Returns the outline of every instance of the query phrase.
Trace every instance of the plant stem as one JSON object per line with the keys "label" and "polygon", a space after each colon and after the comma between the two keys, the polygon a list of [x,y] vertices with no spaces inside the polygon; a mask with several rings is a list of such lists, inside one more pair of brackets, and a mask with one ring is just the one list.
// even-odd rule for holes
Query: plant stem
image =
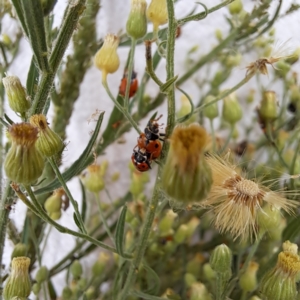
{"label": "plant stem", "polygon": [[100,216],[100,218],[107,233],[113,243],[115,244],[115,240],[113,235],[112,232],[111,232],[107,222],[106,223],[106,219],[104,215],[101,207],[101,203],[99,195],[99,193],[94,193],[98,207]]}
{"label": "plant stem", "polygon": [[128,112],[129,102],[129,94],[131,82],[132,75],[133,71],[134,63],[134,57],[136,45],[136,39],[132,38],[131,41],[131,45],[129,58],[128,67],[127,80],[126,85],[126,89],[124,101],[124,107]]}
{"label": "plant stem", "polygon": [[233,135],[235,127],[234,124],[231,124],[231,126],[230,131],[226,140],[223,147],[222,148],[219,153],[219,155],[223,155],[221,154],[226,150],[229,143]]}
{"label": "plant stem", "polygon": [[[162,168],[160,165],[158,172],[152,198],[146,214],[144,225],[142,231],[134,258],[131,264],[123,289],[119,294],[118,300],[126,300],[131,288],[134,283],[147,247],[147,243],[155,216],[156,211],[158,206],[159,200],[163,198],[162,192],[160,189],[159,185],[162,172]],[[166,82],[174,77],[174,63],[175,41],[175,34],[177,26],[174,13],[174,4],[173,0],[167,0],[168,16],[168,26],[166,67],[167,71],[167,75]],[[167,136],[172,132],[175,124],[175,88],[173,83],[168,93],[168,118],[166,132]],[[168,143],[164,143],[162,154],[162,161],[166,158],[169,146]]]}
{"label": "plant stem", "polygon": [[48,160],[55,173],[63,188],[71,202],[73,206],[77,220],[79,224],[79,228],[81,231],[82,232],[86,234],[87,232],[85,228],[84,221],[83,223],[82,217],[79,211],[78,204],[78,202],[73,198],[72,194],[69,189],[53,157],[49,157]]}
{"label": "plant stem", "polygon": [[214,153],[216,150],[216,138],[214,129],[213,120],[214,119],[210,119],[211,134],[212,140],[212,147]]}

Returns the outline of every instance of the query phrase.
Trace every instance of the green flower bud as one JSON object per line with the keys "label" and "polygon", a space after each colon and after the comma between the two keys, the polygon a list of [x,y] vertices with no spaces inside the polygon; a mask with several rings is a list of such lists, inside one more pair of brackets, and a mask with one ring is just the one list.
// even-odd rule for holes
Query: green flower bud
{"label": "green flower bud", "polygon": [[104,165],[95,164],[91,164],[93,165],[88,166],[85,172],[81,174],[80,178],[85,188],[91,192],[97,193],[104,189],[105,185],[103,176],[104,177],[107,166],[108,165],[102,164]]}
{"label": "green flower bud", "polygon": [[95,294],[95,287],[91,286],[91,288],[90,286],[84,294],[87,300],[92,300],[96,299]]}
{"label": "green flower bud", "polygon": [[239,53],[238,53],[234,55],[227,55],[225,59],[224,64],[227,68],[232,68],[240,65],[241,59],[242,59],[242,55]]}
{"label": "green flower bud", "polygon": [[291,69],[291,65],[288,63],[282,60],[281,60],[276,64],[276,68],[275,71],[276,75],[280,77],[281,78],[285,78],[288,73]]}
{"label": "green flower bud", "polygon": [[224,274],[230,271],[231,271],[232,253],[230,249],[225,244],[221,244],[215,248],[211,254],[209,262],[213,270],[218,273]]}
{"label": "green flower bud", "polygon": [[191,287],[191,285],[197,282],[197,280],[195,276],[194,275],[190,273],[186,273],[184,276],[184,279],[187,287]]}
{"label": "green flower bud", "polygon": [[10,300],[14,297],[18,297],[27,299],[30,294],[31,290],[31,284],[29,274],[28,272],[30,264],[30,259],[27,257],[17,257],[12,260],[12,267],[11,272],[7,280],[4,288],[3,293],[4,300]]}
{"label": "green flower bud", "polygon": [[188,226],[185,224],[181,224],[177,230],[176,231],[174,237],[174,241],[178,244],[180,244],[184,242],[187,238],[188,230]]}
{"label": "green flower bud", "polygon": [[107,74],[110,74],[115,72],[118,70],[120,62],[119,57],[117,53],[118,43],[119,45],[119,40],[117,36],[110,34],[109,34],[105,37],[103,45],[100,50],[96,53],[94,60],[94,63],[97,68],[102,71],[102,81],[106,83]]}
{"label": "green flower bud", "polygon": [[35,283],[34,285],[33,283],[32,290],[32,292],[35,293],[33,294],[37,296],[39,293],[41,289],[41,285],[39,283]]}
{"label": "green flower bud", "polygon": [[72,298],[73,293],[71,289],[69,288],[71,287],[64,287],[63,291],[62,292],[62,299],[65,300],[71,300]]}
{"label": "green flower bud", "polygon": [[223,34],[221,30],[220,29],[216,29],[215,32],[215,36],[220,43],[223,39]]}
{"label": "green flower bud", "polygon": [[98,259],[92,267],[92,273],[94,277],[99,276],[103,274],[103,272],[109,261],[110,257],[107,253],[101,252],[99,255]]}
{"label": "green flower bud", "polygon": [[28,248],[26,244],[19,243],[15,245],[13,251],[11,255],[11,260],[16,257],[25,256],[27,255]]}
{"label": "green flower bud", "polygon": [[201,266],[202,264],[205,260],[204,256],[200,253],[196,253],[196,254],[187,264],[186,270],[187,272],[192,274],[197,278],[199,277],[201,269]]}
{"label": "green flower bud", "polygon": [[145,0],[131,0],[131,8],[129,16],[127,20],[126,27],[127,34],[134,39],[140,39],[144,37],[147,32],[147,23],[146,12],[147,4]]}
{"label": "green flower bud", "polygon": [[256,288],[257,284],[257,278],[256,274],[259,267],[259,265],[255,262],[250,262],[246,271],[240,276],[239,280],[239,284],[242,290],[246,292],[250,292],[254,290]]}
{"label": "green flower bud", "polygon": [[4,166],[5,171],[8,178],[17,183],[27,185],[32,183],[36,181],[41,175],[43,171],[44,167],[44,159],[38,150],[36,149],[35,144],[37,140],[38,130],[29,123],[21,123],[19,124],[14,124],[9,128],[9,132],[12,144],[7,154]]}
{"label": "green flower bud", "polygon": [[187,225],[187,239],[191,238],[195,232],[196,228],[199,226],[200,222],[200,220],[196,217],[192,217],[186,225]]}
{"label": "green flower bud", "polygon": [[169,196],[179,203],[184,205],[205,199],[210,189],[212,182],[212,177],[211,170],[204,157],[204,150],[207,140],[207,135],[205,130],[197,124],[194,123],[186,127],[177,126],[174,130],[170,139],[171,144],[167,159],[162,176],[162,187]]}
{"label": "green flower bud", "polygon": [[49,213],[49,217],[53,220],[56,221],[54,220],[59,220],[61,218],[62,212],[60,211],[55,212]]}
{"label": "green flower bud", "polygon": [[168,232],[172,229],[174,222],[175,219],[178,215],[171,210],[168,210],[165,215],[161,220],[159,224],[159,229],[162,236],[165,233],[170,233]]}
{"label": "green flower bud", "polygon": [[[177,118],[181,118],[187,115],[191,112],[191,106],[190,102],[186,96],[183,96],[180,98],[181,102],[181,106],[178,112],[177,113]],[[184,124],[188,125],[196,121],[196,116],[194,113],[189,119],[184,122]]]}
{"label": "green flower bud", "polygon": [[130,163],[130,167],[132,171],[131,176],[132,179],[129,190],[134,195],[132,196],[137,197],[143,193],[145,186],[146,183],[149,182],[149,174],[146,172],[140,173],[142,172],[137,171],[133,165],[131,161]]}
{"label": "green flower bud", "polygon": [[155,32],[157,32],[159,26],[167,23],[168,21],[167,3],[166,0],[152,0],[147,10],[147,17],[153,24],[154,29],[152,30]]}
{"label": "green flower bud", "polygon": [[246,102],[249,104],[253,103],[255,95],[255,91],[254,89],[250,89],[248,96],[247,94]]}
{"label": "green flower bud", "polygon": [[210,282],[214,281],[216,278],[216,272],[214,271],[209,263],[207,263],[203,265],[203,274],[205,279]]}
{"label": "green flower bud", "polygon": [[10,37],[8,37],[10,36],[6,34],[2,34],[1,37],[2,42],[5,46],[10,47],[12,45],[12,41]]}
{"label": "green flower bud", "polygon": [[47,280],[49,275],[49,272],[46,266],[41,266],[43,267],[40,267],[36,274],[35,278],[37,282],[37,283],[41,283]]}
{"label": "green flower bud", "polygon": [[235,15],[233,14],[238,14],[242,11],[243,7],[242,1],[240,0],[236,0],[234,1],[228,5],[229,10],[230,14]]}
{"label": "green flower bud", "polygon": [[292,65],[298,61],[299,59],[300,51],[300,47],[298,47],[289,57],[285,59],[285,62],[291,65]]}
{"label": "green flower bud", "polygon": [[253,296],[248,300],[260,300],[262,299],[257,296]]}
{"label": "green flower bud", "polygon": [[4,78],[3,77],[2,81],[6,91],[10,108],[15,112],[23,114],[29,109],[31,104],[28,100],[27,94],[18,77],[14,76],[8,76]]}
{"label": "green flower bud", "polygon": [[260,228],[262,228],[262,230],[268,230],[278,226],[281,219],[281,216],[280,209],[276,208],[275,206],[268,204],[258,211],[257,216],[257,222]]}
{"label": "green flower bud", "polygon": [[43,114],[38,114],[40,115],[34,115],[30,118],[30,122],[33,126],[37,128],[39,132],[38,137],[38,139],[36,143],[36,147],[44,156],[49,157],[59,153],[63,148],[63,143],[60,137],[53,131],[52,131],[48,125],[46,118]]}
{"label": "green flower bud", "polygon": [[190,291],[191,293],[190,300],[211,300],[213,299],[211,295],[209,293],[205,285],[199,282],[194,282],[196,283],[192,284]]}
{"label": "green flower bud", "polygon": [[74,278],[75,279],[79,279],[81,276],[83,272],[82,266],[80,262],[77,260],[75,260],[70,267],[70,271]]}
{"label": "green flower bud", "polygon": [[267,91],[263,93],[263,97],[260,103],[260,107],[258,110],[259,115],[263,122],[272,122],[276,119],[278,115],[277,108],[277,101],[275,92],[271,91]]}
{"label": "green flower bud", "polygon": [[294,104],[295,104],[296,108],[296,109],[300,108],[300,90],[299,86],[295,85],[292,85],[290,88],[290,102]]}
{"label": "green flower bud", "polygon": [[231,94],[231,95],[225,98],[224,101],[223,106],[223,110],[222,115],[224,120],[230,124],[233,125],[239,121],[242,117],[242,109],[235,95]]}
{"label": "green flower bud", "polygon": [[62,202],[63,202],[62,198],[65,194],[64,190],[62,189],[56,189],[51,196],[47,198],[44,205],[45,209],[49,214],[52,213],[60,212],[62,207]]}
{"label": "green flower bud", "polygon": [[[214,103],[207,106],[203,109],[203,115],[209,119],[212,120],[217,117],[218,117],[218,107],[217,103]],[[207,96],[204,101],[204,104],[209,104],[215,97],[211,96]]]}

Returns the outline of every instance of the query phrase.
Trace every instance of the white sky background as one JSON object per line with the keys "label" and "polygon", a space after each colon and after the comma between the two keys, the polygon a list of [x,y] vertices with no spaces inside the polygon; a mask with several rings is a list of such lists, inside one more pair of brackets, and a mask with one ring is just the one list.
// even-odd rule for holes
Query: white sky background
{"label": "white sky background", "polygon": [[[101,84],[101,73],[95,67],[91,67],[87,73],[81,87],[80,96],[75,105],[74,112],[67,130],[67,149],[64,154],[64,168],[71,165],[82,152],[88,142],[94,123],[88,121],[96,110],[106,111],[102,129],[104,129],[113,106],[112,102],[106,94]],[[206,53],[217,43],[214,33],[216,29],[222,29],[225,37],[229,27],[225,20],[224,15],[229,15],[227,9],[223,8],[199,22],[192,22],[183,27],[181,37],[176,40],[176,57],[175,74],[182,74],[185,69],[185,60],[187,51],[193,46],[199,45],[199,56]],[[114,184],[110,190],[114,198],[122,196],[128,188],[129,180],[129,171],[127,166],[131,157],[132,149],[135,145],[137,136],[136,132],[132,131],[124,136],[125,144],[116,144],[106,149],[106,157],[110,162],[109,173],[120,171],[121,175],[119,182]],[[103,37],[108,33],[118,33],[124,30],[129,9],[130,0],[103,0],[98,18],[98,37]],[[299,11],[278,21],[276,27],[276,40],[283,42],[289,40],[289,46],[293,49],[300,46],[300,36],[299,32],[300,24]],[[73,237],[60,234],[54,228],[50,237],[51,241],[48,245],[43,263],[49,267],[53,266],[66,253],[71,249],[74,244]],[[19,76],[24,86],[32,54],[27,41],[22,40],[19,55],[9,70],[9,74]],[[118,51],[121,58],[121,65],[118,71],[108,77],[108,83],[114,95],[117,93],[129,49],[121,47]],[[177,19],[186,16],[195,6],[195,1],[181,0],[176,5],[176,13]],[[144,53],[144,48],[142,44],[137,50],[135,56],[135,69],[140,80],[145,68]],[[11,215],[20,228],[23,223],[24,206],[18,202]],[[230,81],[224,83],[223,88],[229,88],[239,81],[245,74],[245,69],[237,67]],[[199,91],[192,79],[189,83],[185,83],[182,87],[197,102],[199,98]],[[68,227],[75,229],[72,217],[73,211],[70,207],[59,222]],[[63,9],[67,2],[58,0],[55,10],[56,17],[55,22],[59,24],[63,15]],[[74,179],[69,184],[77,200],[80,200],[80,192],[78,188],[78,179]],[[243,96],[250,88],[255,86],[256,80],[252,79],[237,95]],[[7,241],[4,262],[7,266],[10,260],[11,242]],[[158,89],[152,81],[146,90],[152,97],[157,94]],[[56,285],[60,287],[59,292],[63,285],[64,277],[61,273],[54,281]],[[201,0],[209,8],[221,2],[214,0]],[[163,61],[159,66],[158,73],[163,82],[165,75]],[[292,2],[299,3],[300,1],[284,0],[282,11],[286,11]],[[257,1],[243,0],[246,11]],[[247,58],[242,59],[242,66],[246,66],[249,62],[253,61],[259,57]],[[6,25],[8,32],[12,31],[14,26],[8,21]],[[140,123],[140,128],[144,128],[147,122],[147,118]],[[163,106],[159,111],[166,117],[166,110]],[[271,88],[280,94],[280,86]],[[13,120],[17,120],[13,113],[8,113]],[[176,93],[178,104],[181,93]],[[155,178],[155,170],[151,170],[151,175]],[[264,78],[264,82],[268,84],[268,78]],[[203,11],[200,5],[196,10]],[[105,194],[101,195],[103,199],[107,198]],[[274,0],[274,6],[279,0]]]}

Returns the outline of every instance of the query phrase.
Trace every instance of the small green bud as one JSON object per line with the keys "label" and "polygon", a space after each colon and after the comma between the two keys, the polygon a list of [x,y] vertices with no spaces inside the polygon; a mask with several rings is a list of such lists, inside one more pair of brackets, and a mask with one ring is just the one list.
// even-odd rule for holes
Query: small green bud
{"label": "small green bud", "polygon": [[278,226],[281,219],[281,216],[280,209],[279,209],[272,205],[268,204],[258,211],[257,218],[257,222],[260,228],[261,228],[264,230],[268,230]]}
{"label": "small green bud", "polygon": [[1,35],[1,40],[4,45],[8,47],[12,45],[12,41],[10,37],[8,36],[10,35],[4,34]]}
{"label": "small green bud", "polygon": [[185,284],[186,282],[187,287],[191,287],[191,285],[197,282],[197,281],[196,277],[192,274],[190,273],[186,273],[184,276]]}
{"label": "small green bud", "polygon": [[182,243],[186,240],[188,232],[188,226],[185,224],[181,224],[177,230],[176,231],[174,236],[174,240],[177,244],[181,244]]}
{"label": "small green bud", "polygon": [[91,192],[97,193],[104,189],[105,185],[103,176],[104,177],[106,169],[105,164],[101,165],[97,164],[93,164],[89,166],[88,166],[85,172],[81,174],[80,178],[85,188]]}
{"label": "small green bud", "polygon": [[62,204],[63,200],[62,198],[65,194],[64,190],[62,189],[56,189],[50,197],[48,197],[44,204],[45,209],[49,214],[51,213],[55,213],[61,211]]}
{"label": "small green bud", "polygon": [[11,260],[16,257],[25,256],[27,255],[28,248],[26,244],[19,243],[15,245],[13,251],[11,255]]}
{"label": "small green bud", "polygon": [[209,262],[213,270],[218,273],[224,274],[230,271],[231,271],[232,253],[230,249],[225,244],[221,244],[215,248],[211,254]]}
{"label": "small green bud", "polygon": [[43,114],[38,114],[40,115],[35,115],[31,116],[30,121],[31,124],[38,129],[39,134],[38,135],[38,139],[36,143],[36,147],[44,156],[49,157],[59,153],[63,148],[64,146],[62,141],[60,137],[53,131],[51,129],[48,125],[46,118]]}
{"label": "small green bud", "polygon": [[227,55],[225,59],[224,64],[227,68],[232,68],[240,65],[241,59],[242,59],[242,55],[239,53],[238,53],[234,55]]}
{"label": "small green bud", "polygon": [[90,286],[84,294],[87,300],[92,300],[96,299],[95,294],[95,287],[91,286],[91,288]]}
{"label": "small green bud", "polygon": [[147,13],[147,17],[153,24],[154,30],[152,31],[157,32],[159,26],[167,23],[168,19],[167,4],[166,0],[152,0],[147,10],[146,15]]}
{"label": "small green bud", "polygon": [[285,59],[285,62],[291,65],[292,65],[298,61],[299,60],[300,52],[300,47],[298,47],[289,57]]}
{"label": "small green bud", "polygon": [[[177,118],[181,118],[187,115],[191,112],[191,106],[190,102],[186,96],[183,96],[180,98],[181,102],[181,106],[178,112],[177,113]],[[185,125],[191,124],[191,123],[196,121],[196,116],[194,113],[189,119],[184,122]]]}
{"label": "small green bud", "polygon": [[220,29],[216,29],[215,32],[215,37],[216,37],[218,41],[222,41],[223,39],[223,34],[221,30]]}
{"label": "small green bud", "polygon": [[26,92],[20,81],[18,77],[14,76],[8,76],[4,78],[3,77],[2,81],[6,91],[10,108],[15,112],[23,114],[30,108],[30,103],[26,94]]}
{"label": "small green bud", "polygon": [[[203,109],[203,115],[209,119],[212,120],[217,117],[218,117],[218,107],[217,103],[214,103],[207,106]],[[216,97],[214,97],[210,95],[204,99],[204,104],[208,104]]]}
{"label": "small green bud", "polygon": [[255,262],[250,262],[246,271],[240,276],[239,280],[239,284],[242,290],[246,292],[250,292],[254,290],[257,286],[257,278],[256,274],[259,267],[259,265]]}
{"label": "small green bud", "polygon": [[240,0],[236,0],[234,1],[228,5],[229,10],[230,14],[235,15],[233,14],[238,14],[242,11],[243,7],[242,1]]}
{"label": "small green bud", "polygon": [[203,274],[205,279],[210,282],[214,281],[216,278],[216,272],[214,271],[209,263],[207,263],[203,265]]}
{"label": "small green bud", "polygon": [[4,300],[10,300],[14,297],[18,297],[27,299],[30,294],[31,290],[31,284],[29,274],[28,272],[30,264],[30,259],[27,257],[17,257],[13,258],[11,266],[12,266],[11,272],[7,280],[4,288],[3,293]]}
{"label": "small green bud", "polygon": [[246,101],[249,105],[250,104],[253,103],[255,95],[255,91],[254,89],[250,89],[250,90],[247,96]]}
{"label": "small green bud", "polygon": [[261,119],[265,122],[272,122],[276,119],[278,115],[277,108],[277,101],[275,92],[271,91],[267,91],[263,93],[263,97],[260,103],[260,107],[258,110],[259,115]]}
{"label": "small green bud", "polygon": [[222,116],[225,121],[232,125],[236,124],[242,117],[242,109],[235,95],[231,94],[231,95],[227,97],[224,99]]}
{"label": "small green bud", "polygon": [[130,163],[130,167],[131,165],[134,169],[132,172],[132,179],[129,190],[134,195],[132,196],[137,197],[144,192],[145,185],[149,180],[149,175],[147,172],[143,172],[143,173],[137,171],[133,165],[131,161]]}
{"label": "small green bud", "polygon": [[282,60],[281,60],[276,64],[276,68],[275,71],[276,75],[280,77],[281,78],[285,78],[288,73],[291,69],[291,65],[288,63]]}
{"label": "small green bud", "polygon": [[72,298],[73,293],[70,287],[64,287],[63,291],[62,292],[62,299],[65,300],[71,300]]}
{"label": "small green bud", "polygon": [[49,217],[53,220],[56,221],[54,220],[59,220],[61,218],[62,214],[62,212],[60,211],[55,212],[49,213]]}
{"label": "small green bud", "polygon": [[37,282],[38,283],[42,283],[48,279],[49,273],[49,272],[46,266],[41,266],[43,267],[40,267],[36,274],[35,278]]}
{"label": "small green bud", "polygon": [[175,219],[178,215],[171,210],[168,210],[165,215],[161,220],[159,224],[159,229],[162,236],[165,233],[170,233],[168,232],[172,229],[174,222]]}
{"label": "small green bud", "polygon": [[211,300],[213,299],[211,295],[209,293],[205,285],[199,282],[196,282],[192,284],[190,291],[191,293],[190,300]]}
{"label": "small green bud", "polygon": [[211,170],[204,157],[204,151],[207,140],[207,134],[204,128],[195,123],[194,123],[186,127],[177,126],[174,130],[170,139],[171,144],[166,163],[163,170],[162,179],[162,187],[168,195],[174,199],[179,205],[185,205],[205,199],[210,190],[212,182],[212,175]]}
{"label": "small green bud", "polygon": [[295,85],[292,85],[290,88],[290,101],[296,105],[296,108],[300,108],[300,90],[299,86]]}
{"label": "small green bud", "polygon": [[200,253],[196,253],[196,255],[187,263],[186,270],[187,272],[192,274],[197,278],[199,277],[201,269],[201,266],[202,264],[205,260],[204,256]]}
{"label": "small green bud", "polygon": [[131,8],[128,19],[127,18],[126,28],[127,34],[134,39],[140,39],[144,37],[147,32],[147,23],[146,12],[147,4],[145,0],[131,0]]}
{"label": "small green bud", "polygon": [[248,300],[263,300],[257,296],[253,296]]}
{"label": "small green bud", "polygon": [[102,81],[106,83],[107,77],[107,75],[115,72],[118,70],[120,63],[119,57],[117,53],[117,49],[119,44],[119,40],[117,36],[111,34],[107,34],[104,40],[103,46],[100,49],[96,54],[94,59],[94,63],[97,68],[102,71]]}
{"label": "small green bud", "polygon": [[37,140],[38,131],[35,127],[28,123],[21,123],[19,124],[13,124],[9,129],[9,134],[12,142],[11,147],[8,152],[5,160],[4,167],[7,177],[13,181],[22,184],[27,185],[35,182],[41,175],[43,171],[44,167],[44,159],[39,151],[36,149],[35,144]]}
{"label": "small green bud", "polygon": [[35,283],[34,285],[33,283],[32,290],[32,292],[35,293],[33,294],[37,296],[39,293],[41,289],[41,285],[39,283]]}
{"label": "small green bud", "polygon": [[186,225],[187,225],[187,239],[191,238],[195,232],[196,228],[199,226],[200,222],[200,220],[196,217],[192,217]]}
{"label": "small green bud", "polygon": [[99,276],[103,274],[103,272],[109,261],[110,257],[107,253],[101,252],[97,260],[93,266],[92,267],[92,272],[93,276]]}
{"label": "small green bud", "polygon": [[82,266],[80,262],[77,260],[75,260],[70,267],[70,271],[74,278],[75,279],[79,279],[81,276],[83,272]]}

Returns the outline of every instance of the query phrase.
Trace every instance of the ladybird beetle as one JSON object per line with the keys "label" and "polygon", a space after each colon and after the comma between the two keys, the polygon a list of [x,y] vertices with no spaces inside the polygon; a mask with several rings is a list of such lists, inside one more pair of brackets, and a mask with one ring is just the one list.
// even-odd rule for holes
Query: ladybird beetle
{"label": "ladybird beetle", "polygon": [[151,141],[158,140],[158,139],[163,140],[162,136],[165,136],[165,134],[159,132],[159,126],[160,126],[157,121],[163,116],[161,114],[157,119],[153,119],[149,120],[147,126],[144,131],[146,139]]}
{"label": "ladybird beetle", "polygon": [[151,160],[149,160],[149,155],[146,150],[147,149],[142,148],[137,150],[134,149],[131,158],[132,162],[137,170],[141,172],[144,172],[149,170],[150,168],[151,170]]}
{"label": "ladybird beetle", "polygon": [[[133,97],[135,94],[138,88],[138,86],[137,73],[133,71],[132,73],[130,86],[129,91],[129,98]],[[124,73],[119,89],[119,94],[125,97],[126,89],[128,74],[127,69]]]}
{"label": "ladybird beetle", "polygon": [[161,142],[158,139],[154,140],[149,140],[147,139],[145,134],[143,133],[141,133],[137,140],[137,144],[138,143],[136,147],[143,148],[150,154],[150,160],[154,160],[158,158],[160,156],[162,148]]}

